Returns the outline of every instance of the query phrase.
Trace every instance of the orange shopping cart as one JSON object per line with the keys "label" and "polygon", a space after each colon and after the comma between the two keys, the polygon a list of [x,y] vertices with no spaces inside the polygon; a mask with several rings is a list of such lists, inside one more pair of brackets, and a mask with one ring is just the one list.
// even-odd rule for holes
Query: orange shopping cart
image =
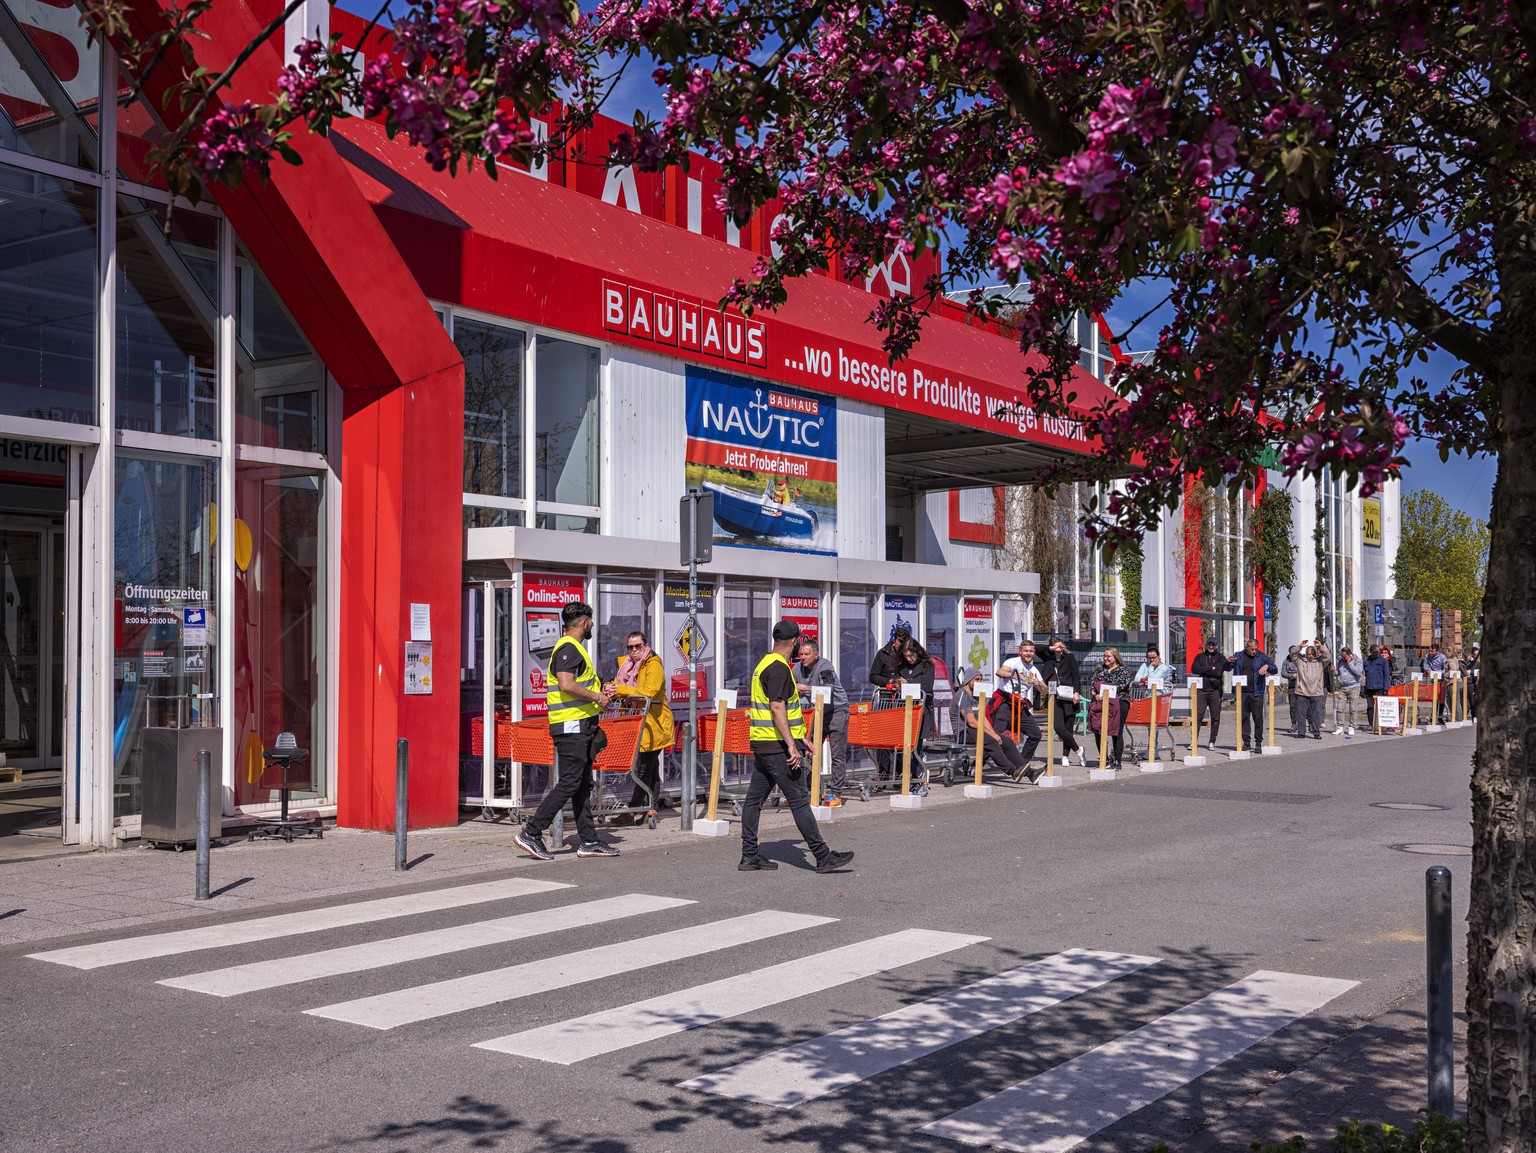
{"label": "orange shopping cart", "polygon": [[[848,739],[849,746],[877,751],[876,774],[865,776],[857,782],[863,802],[879,792],[900,788],[901,772],[899,754],[903,746],[905,709],[898,691],[880,688],[872,701],[854,703],[850,709]],[[929,774],[919,753],[925,708],[922,704],[915,704],[912,710],[912,732],[913,749],[911,787],[915,794],[925,795]]]}

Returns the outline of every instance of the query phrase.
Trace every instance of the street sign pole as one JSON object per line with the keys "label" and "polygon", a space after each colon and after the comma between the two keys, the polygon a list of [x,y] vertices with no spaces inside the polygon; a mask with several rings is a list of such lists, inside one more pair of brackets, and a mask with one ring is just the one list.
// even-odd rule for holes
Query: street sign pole
{"label": "street sign pole", "polygon": [[[696,610],[697,606],[698,526],[698,491],[692,488],[688,495],[689,513],[686,535],[689,542],[689,592],[687,630],[690,641],[687,661],[689,706],[689,726],[685,742],[682,781],[681,823],[683,831],[688,832],[693,829],[696,788],[696,768],[698,717],[697,668],[698,660],[697,646],[692,639],[697,633]],[[725,717],[718,717],[716,723],[724,726]]]}

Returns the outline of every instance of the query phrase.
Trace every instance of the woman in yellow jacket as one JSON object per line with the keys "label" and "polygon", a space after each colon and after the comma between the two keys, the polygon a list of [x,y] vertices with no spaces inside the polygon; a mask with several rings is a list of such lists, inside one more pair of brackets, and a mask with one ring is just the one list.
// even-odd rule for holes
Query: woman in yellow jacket
{"label": "woman in yellow jacket", "polygon": [[[626,639],[626,655],[619,658],[613,689],[618,696],[644,697],[650,700],[637,759],[637,775],[644,788],[637,784],[629,803],[630,808],[639,808],[647,803],[645,788],[649,788],[655,808],[665,807],[659,796],[661,755],[672,745],[674,737],[674,720],[668,704],[663,661],[651,648],[643,631],[632,631]],[[626,814],[617,819],[616,824],[640,823],[643,819],[639,814]]]}

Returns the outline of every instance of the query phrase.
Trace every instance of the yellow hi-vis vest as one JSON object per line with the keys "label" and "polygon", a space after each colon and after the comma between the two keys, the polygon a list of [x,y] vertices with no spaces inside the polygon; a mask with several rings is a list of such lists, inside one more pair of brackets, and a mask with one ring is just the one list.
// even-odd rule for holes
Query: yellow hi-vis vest
{"label": "yellow hi-vis vest", "polygon": [[[769,698],[762,684],[761,676],[773,663],[781,663],[789,670],[789,663],[783,656],[770,652],[756,666],[751,681],[751,699],[748,711],[750,728],[749,737],[750,741],[781,741],[782,737],[774,722]],[[797,693],[786,702],[787,717],[791,734],[797,740],[804,740],[807,729]]]}
{"label": "yellow hi-vis vest", "polygon": [[585,700],[562,692],[559,687],[558,679],[553,670],[554,659],[563,647],[568,645],[576,648],[585,660],[586,670],[576,681],[578,685],[594,693],[600,692],[601,685],[594,664],[584,648],[568,634],[561,637],[552,651],[547,672],[547,695],[548,721],[552,728],[565,722],[581,720],[598,716],[602,708],[597,702]]}

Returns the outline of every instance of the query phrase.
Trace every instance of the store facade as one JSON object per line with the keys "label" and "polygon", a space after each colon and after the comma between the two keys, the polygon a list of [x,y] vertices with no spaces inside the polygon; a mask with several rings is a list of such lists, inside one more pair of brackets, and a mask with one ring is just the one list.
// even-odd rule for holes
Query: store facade
{"label": "store facade", "polygon": [[[1040,584],[1031,572],[918,561],[916,539],[938,528],[912,518],[933,491],[1018,482],[1044,462],[1088,449],[1079,420],[1042,420],[1022,401],[1020,352],[1008,337],[939,314],[912,360],[891,367],[866,321],[874,295],[910,290],[924,270],[894,259],[863,284],[813,276],[777,314],[750,318],[712,303],[771,243],[773,211],[739,229],[713,212],[709,169],[652,176],[575,164],[449,180],[363,122],[329,140],[300,140],[306,163],[172,211],[147,159],[150,140],[169,127],[121,85],[110,47],[91,47],[70,10],[42,0],[0,2],[0,223],[9,257],[0,271],[0,566],[6,586],[0,751],[33,780],[57,780],[62,840],[107,846],[135,836],[143,802],[148,730],[196,730],[216,757],[227,817],[261,816],[278,798],[259,751],[286,730],[312,754],[296,785],[302,803],[357,828],[392,825],[395,741],[411,742],[411,824],[449,824],[464,803],[512,803],[515,787],[467,752],[473,720],[539,714],[552,613],[578,594],[598,607],[598,657],[609,666],[627,629],[642,627],[666,658],[674,702],[742,684],[775,616],[793,616],[818,634],[856,693],[874,650],[900,621],[947,665],[986,664],[1023,629]],[[691,679],[674,642],[685,609],[677,560],[678,499],[692,486],[716,493],[716,559],[702,572],[704,649]],[[214,66],[257,36],[261,4],[214,6],[198,54]],[[257,51],[230,96],[261,99],[282,58],[277,45]],[[1107,393],[1086,371],[1077,389],[1085,410]]]}

